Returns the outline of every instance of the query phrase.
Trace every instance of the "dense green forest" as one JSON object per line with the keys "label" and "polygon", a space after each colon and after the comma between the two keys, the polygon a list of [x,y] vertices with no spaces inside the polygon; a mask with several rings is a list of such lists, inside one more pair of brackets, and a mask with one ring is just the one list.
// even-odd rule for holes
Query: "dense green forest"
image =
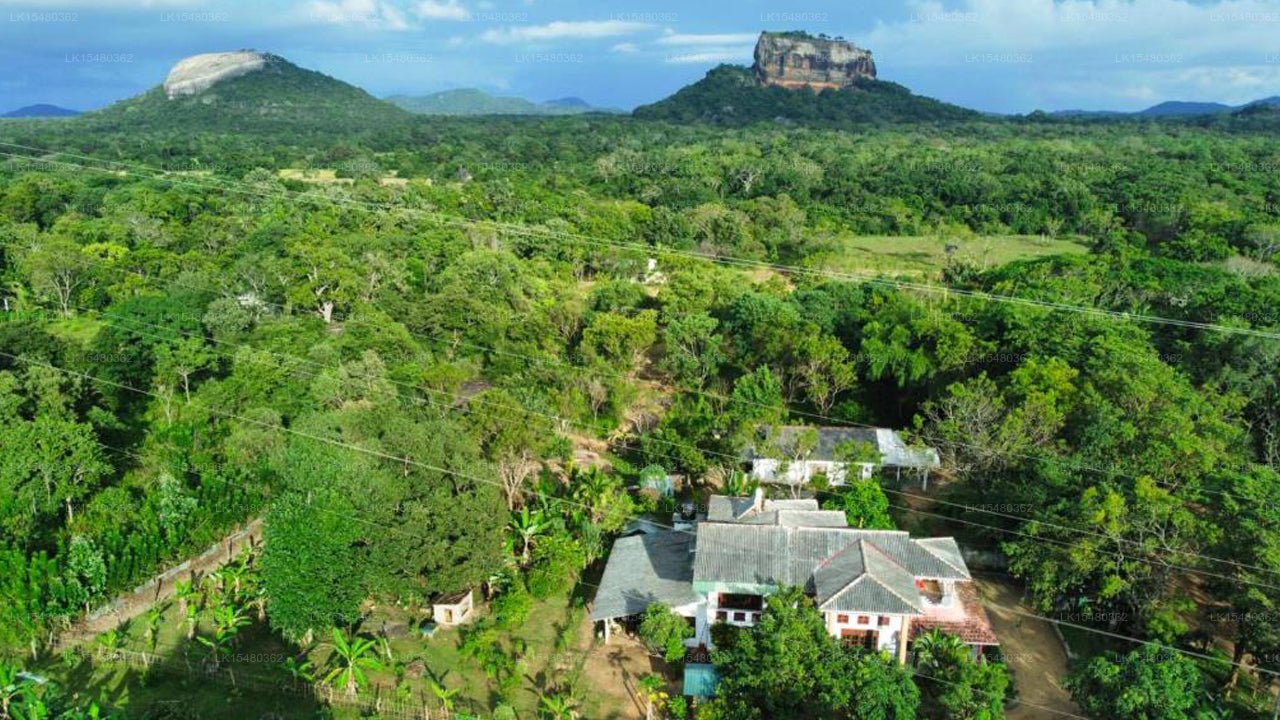
{"label": "dense green forest", "polygon": [[[147,101],[79,121],[0,125],[0,295],[0,651],[14,662],[50,668],[58,635],[84,614],[254,517],[267,518],[253,594],[223,591],[231,613],[263,611],[262,631],[294,651],[358,626],[370,603],[421,603],[442,592],[484,587],[494,611],[463,644],[470,661],[503,688],[488,706],[517,704],[519,648],[501,633],[526,621],[530,605],[574,587],[567,602],[580,608],[612,538],[633,515],[672,508],[636,490],[647,467],[724,487],[754,427],[777,421],[902,427],[943,452],[946,476],[932,520],[971,546],[1001,552],[1038,610],[1085,626],[1195,652],[1200,659],[1148,678],[1173,660],[1126,646],[1078,669],[1070,688],[1093,718],[1251,717],[1280,658],[1280,316],[1280,142],[1244,127],[974,120],[847,132],[762,125],[730,129],[611,118],[425,120],[398,113],[377,131],[341,133],[323,121],[281,137],[271,120],[192,133],[158,123],[139,130],[113,124],[113,113],[147,114]],[[857,235],[966,237],[1020,235],[1074,238],[1091,252],[986,266],[951,257],[930,280],[824,273],[812,261]],[[975,688],[973,697],[836,649],[812,662],[845,662],[905,718],[996,718],[1006,681],[939,648],[934,672]],[[726,643],[726,695],[704,717],[737,717],[770,680],[730,671],[770,660],[771,647]],[[826,498],[875,525],[920,523],[887,478],[885,489]],[[1177,715],[1105,705],[1117,672],[1130,672],[1180,703]],[[769,622],[802,636],[813,618],[780,602]],[[236,634],[211,611],[190,626],[220,645]],[[329,184],[281,177],[284,169],[336,170]],[[562,703],[593,691],[565,680],[546,696]],[[606,446],[607,470],[577,462],[590,443]],[[811,717],[873,717],[835,701]],[[772,711],[799,717],[806,693]],[[1233,642],[1232,658],[1205,640]]]}

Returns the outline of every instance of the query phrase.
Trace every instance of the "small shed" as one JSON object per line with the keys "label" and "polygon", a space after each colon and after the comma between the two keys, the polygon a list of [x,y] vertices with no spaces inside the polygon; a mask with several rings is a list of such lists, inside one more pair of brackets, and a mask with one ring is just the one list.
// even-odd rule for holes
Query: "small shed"
{"label": "small shed", "polygon": [[433,620],[441,626],[452,626],[464,624],[471,621],[475,615],[475,609],[472,589],[438,597],[433,604]]}

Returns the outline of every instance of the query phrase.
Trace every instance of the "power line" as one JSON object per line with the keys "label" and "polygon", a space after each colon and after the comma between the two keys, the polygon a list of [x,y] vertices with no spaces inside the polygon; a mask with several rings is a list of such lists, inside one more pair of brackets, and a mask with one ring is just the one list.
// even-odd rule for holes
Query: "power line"
{"label": "power line", "polygon": [[[410,464],[426,469],[493,485],[498,485],[485,479],[419,462],[407,457],[398,457],[356,445],[314,435],[279,425],[255,420],[206,406],[203,409],[225,417],[280,430],[306,438],[400,463]],[[1280,673],[1254,666],[1183,650],[1158,643],[1119,634],[1106,632],[1084,626],[1075,626],[1080,629],[1157,647],[1245,669],[1280,677]],[[159,398],[157,394],[112,381],[0,351],[0,355],[17,361],[36,365],[143,394]],[[555,503],[587,507],[582,504],[560,498],[551,498],[540,492],[527,491],[536,496],[541,496]],[[672,526],[650,521],[655,526],[689,534],[694,534],[687,530],[680,530]],[[1017,612],[1021,615],[1052,622],[1056,620],[1031,613]],[[631,519],[640,519],[633,515]]]}
{"label": "power line", "polygon": [[[291,193],[297,196],[329,203],[361,206],[386,211],[398,210],[416,214],[424,214],[434,218],[440,215],[423,210],[357,200],[346,198],[337,198],[311,193]],[[241,185],[248,188],[246,183],[229,180],[214,179],[219,185],[210,186],[167,177],[153,175],[146,178],[188,185],[208,190],[218,190],[245,193],[255,196],[266,196],[284,199],[284,195],[265,192],[258,188],[242,190],[234,186]],[[1045,461],[1063,467],[1093,472],[1111,477],[1127,477],[1131,479],[1139,479],[1135,476],[1117,473],[1113,470],[1067,461],[1049,456],[1026,453],[1012,453],[1011,457]],[[854,427],[874,427],[803,411],[793,411],[788,408],[776,408],[742,399],[737,399],[721,394],[694,390],[705,396],[733,402],[744,402],[773,409],[779,409],[796,414]],[[43,152],[47,152],[120,165],[127,167],[140,167],[156,172],[167,172],[162,170],[143,165],[96,159],[91,157],[53,151],[10,143],[0,142],[0,145],[5,145]],[[534,360],[538,362],[551,362],[547,359],[533,358],[459,340],[457,344],[486,349],[491,352]],[[493,225],[492,221],[480,221],[443,216],[445,224],[483,225],[487,223]],[[1225,491],[1208,488],[1196,488],[1197,492],[1220,495],[1247,502],[1254,502],[1250,499],[1235,495]],[[937,439],[940,444],[982,451],[981,447],[944,439]],[[900,281],[892,281],[866,276],[858,276],[851,278],[870,283],[897,283]],[[58,161],[45,161],[85,169],[109,172],[101,168]],[[514,227],[527,232],[545,232],[539,229],[505,223],[502,227]],[[634,248],[662,252],[669,250],[631,243]],[[1152,483],[1176,490],[1181,488],[1173,484],[1152,479]],[[781,268],[788,268],[796,272],[817,272],[810,269],[790,266],[777,266]],[[725,258],[698,255],[699,259],[721,261]],[[568,235],[571,239],[578,241],[593,240],[584,236]],[[1233,331],[1241,329],[1224,326],[1212,326],[1223,331]],[[1094,310],[1080,306],[1067,306],[1059,309]],[[116,271],[131,274],[148,280],[152,280],[144,275],[123,270]],[[0,154],[20,158],[30,157],[1,151]],[[962,295],[964,291],[952,289],[946,292]],[[264,304],[276,307],[285,307],[279,304],[263,301]],[[569,368],[573,366],[558,361],[556,362]],[[421,336],[406,330],[412,337]],[[1182,322],[1164,318],[1159,318],[1171,322]],[[1130,316],[1124,312],[1116,315]],[[547,229],[546,233],[558,234]],[[1280,338],[1280,333],[1274,333],[1275,337]],[[285,190],[285,194],[293,192]],[[608,243],[613,241],[598,241]],[[935,289],[935,286],[926,286]]]}
{"label": "power line", "polygon": [[[1280,340],[1280,333],[1119,311],[927,284],[909,282],[856,273],[827,271],[710,253],[664,248],[643,244],[608,240],[577,234],[498,221],[474,220],[446,215],[416,208],[397,207],[391,204],[284,191],[295,197],[388,211],[400,211],[428,217],[442,224],[478,226],[507,231],[513,234],[574,241],[583,243],[666,254],[792,274],[800,274],[861,282],[946,296],[955,295],[1045,309],[1076,312],[1093,316],[1214,331]],[[251,192],[256,196],[287,197],[258,189],[241,191],[226,185],[236,181],[212,180],[220,185],[210,185],[152,174],[151,178],[208,189],[219,189],[230,192]],[[168,171],[140,164],[106,160],[85,156],[4,142],[0,144],[5,146],[138,168],[161,173]],[[106,171],[101,168],[38,158],[42,162],[49,162],[87,169]],[[26,159],[30,156],[0,151],[0,155]]]}
{"label": "power line", "polygon": [[[1073,528],[1052,522],[1003,513],[982,508],[939,500],[938,502],[961,508],[967,511],[984,513],[1095,537],[1108,542],[1144,547],[1140,541],[1118,538],[1080,528]],[[517,406],[496,403],[478,398],[467,398],[457,394],[387,378],[382,378],[393,384],[470,402],[477,402],[530,415],[537,415],[556,422],[590,428],[587,424],[560,416],[531,410]],[[1233,582],[1249,584],[1280,591],[1280,586],[1252,581],[1164,561],[1131,556],[1133,560]],[[1186,556],[1274,574],[1279,572],[1213,556],[1185,551],[1177,551]],[[704,450],[693,445],[657,438],[650,439],[675,448],[684,448],[736,461],[734,456],[712,450]],[[257,350],[282,358],[330,370],[343,370],[342,366],[333,366],[308,360],[295,355],[267,350]],[[1032,537],[1020,532],[984,524],[960,521],[997,531]],[[130,320],[88,309],[102,316],[163,329],[156,324]],[[127,329],[127,331],[162,340],[169,339],[160,335]],[[438,404],[426,399],[414,398],[414,400],[431,404],[445,410],[451,409],[449,405]],[[214,339],[216,343],[252,350],[252,346],[225,342]],[[1040,539],[1076,548],[1081,545],[1048,538]],[[886,488],[881,488],[887,492],[912,497],[923,497]],[[172,331],[190,337],[202,337],[183,331]],[[892,506],[913,512],[924,512],[904,506]],[[621,442],[620,445],[636,450],[641,448]],[[663,455],[674,462],[677,458],[668,452]],[[381,379],[372,375],[357,375],[366,379]],[[227,352],[214,351],[225,357],[232,357]],[[405,399],[399,392],[393,391],[397,398]],[[314,379],[321,373],[317,372],[308,376]],[[107,326],[121,327],[108,321]],[[1086,548],[1097,554],[1103,551]]]}
{"label": "power line", "polygon": [[[1059,466],[1091,471],[1113,477],[1128,477],[1138,479],[1134,476],[1119,474],[1112,470],[1104,469],[1078,463],[1071,462],[1045,455],[1035,455],[1027,453],[1012,453],[1013,457],[1046,461]],[[515,353],[506,352],[496,349],[459,340],[455,343],[478,348],[484,348],[491,352],[528,359],[543,363],[552,362],[583,372],[589,370],[577,367],[558,361],[553,361],[543,358],[532,358]],[[774,408],[801,415],[816,418],[820,418],[824,420],[854,427],[872,427],[872,426],[841,420],[813,413],[785,408]],[[693,390],[708,397],[713,397],[724,401],[735,402],[744,402],[763,407],[774,407],[746,400],[726,396],[708,391]],[[1224,491],[1207,488],[1196,488],[1197,492],[1222,495],[1247,502],[1252,502],[1251,499],[1241,497]],[[956,447],[961,447],[978,450],[983,448],[955,441],[943,439],[936,439],[941,444]],[[1182,487],[1152,479],[1152,483],[1176,490]],[[152,279],[144,275],[120,269],[108,268],[112,270],[137,276],[147,280]],[[196,186],[207,189],[236,191],[235,189],[218,186],[209,187],[202,185]],[[89,166],[77,165],[73,163],[58,163],[73,166],[102,171],[102,169]],[[322,197],[318,198],[330,202],[338,203],[340,199]],[[263,304],[279,307],[285,306],[263,300]],[[0,152],[0,154],[24,158],[28,156]],[[182,183],[182,181],[174,181],[168,178],[162,180]],[[419,337],[421,336],[408,331],[411,336]],[[382,206],[374,206],[386,209],[396,209]],[[230,183],[234,181],[219,181],[217,182]],[[614,373],[617,377],[623,377],[619,374]],[[254,192],[255,195],[264,193]],[[12,143],[0,143],[0,145],[8,144]],[[87,156],[74,156],[78,158]],[[381,309],[374,305],[375,309]],[[60,161],[49,161],[57,163]],[[354,320],[350,322],[360,322]],[[126,165],[125,163],[116,163]]]}
{"label": "power line", "polygon": [[[1236,328],[1226,328],[1222,326],[1216,326],[1201,324],[1190,324],[1179,321],[1170,321],[1175,324],[1179,324],[1194,327],[1202,327],[1205,329],[1214,329],[1232,332],[1240,332],[1240,329]],[[1104,312],[1104,314],[1108,314],[1125,319],[1169,320],[1162,318],[1150,318],[1146,316],[1142,316],[1125,313],[1114,313]],[[1084,312],[1090,314],[1095,314],[1096,309],[1086,308],[1075,306],[1054,307],[1057,309],[1071,310]],[[976,295],[985,299],[995,300],[1008,299],[998,296],[993,296],[985,293],[981,293]],[[1052,304],[1036,303],[1050,308],[1055,306]],[[706,257],[703,259],[709,259],[719,261],[723,259],[712,257]],[[931,291],[935,291],[938,289],[931,286],[924,286]],[[1021,302],[1029,302],[1019,298],[1013,298],[1011,299]],[[872,279],[864,281],[868,282],[874,282],[881,281],[878,279]],[[896,286],[903,287],[908,287],[911,285],[905,283]],[[24,156],[20,156],[9,154],[15,157],[26,157]],[[481,224],[474,221],[470,221],[474,224]],[[752,263],[758,266],[762,264],[759,263]],[[199,188],[204,186],[195,185]],[[388,458],[391,459],[401,460],[396,458]],[[333,199],[329,199],[330,202],[334,201]],[[837,275],[827,274],[831,276],[835,276]],[[1252,335],[1257,333],[1248,333]],[[173,181],[177,182],[181,183],[181,181]],[[795,269],[798,270],[805,270],[803,269]],[[524,229],[523,230],[528,231],[528,229]],[[189,184],[195,184],[191,183],[186,183]],[[97,168],[89,168],[93,169]]]}

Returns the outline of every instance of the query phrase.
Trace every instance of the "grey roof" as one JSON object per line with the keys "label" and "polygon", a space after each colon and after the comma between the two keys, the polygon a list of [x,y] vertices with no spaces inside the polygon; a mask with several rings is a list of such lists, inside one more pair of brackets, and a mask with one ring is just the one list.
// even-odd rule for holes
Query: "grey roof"
{"label": "grey roof", "polygon": [[821,510],[816,499],[765,499],[761,501],[762,509],[757,509],[756,498],[744,498],[713,495],[708,503],[708,520],[718,522],[728,522],[759,525],[774,525],[800,527],[847,527],[847,518],[842,511]]}
{"label": "grey roof", "polygon": [[821,610],[907,614],[923,614],[914,576],[891,559],[870,540],[861,539],[823,563],[814,573],[815,601]]}
{"label": "grey roof", "polygon": [[[818,461],[831,461],[836,459],[836,449],[846,443],[860,443],[868,445],[879,451],[882,465],[906,467],[940,467],[940,458],[935,448],[907,446],[898,432],[891,429],[858,427],[836,427],[826,426],[813,428],[817,430],[817,444],[806,459]],[[761,439],[767,438],[772,430],[777,439],[784,443],[792,442],[803,432],[810,430],[810,426],[777,426],[773,428],[761,428]],[[747,460],[765,456],[763,448],[748,450]]]}
{"label": "grey roof", "polygon": [[614,543],[596,594],[592,615],[593,621],[639,614],[654,602],[662,602],[674,607],[696,602],[700,599],[691,587],[692,575],[694,535],[687,532],[661,531],[656,533],[620,538]]}
{"label": "grey roof", "polygon": [[[820,598],[831,599],[840,587],[848,586],[860,575],[871,574],[877,585],[911,599],[919,597],[903,589],[909,587],[914,591],[914,578],[962,580],[971,579],[952,539],[937,539],[923,545],[905,532],[704,522],[698,525],[698,546],[693,575],[694,582],[800,587]],[[909,585],[902,578],[910,578]]]}

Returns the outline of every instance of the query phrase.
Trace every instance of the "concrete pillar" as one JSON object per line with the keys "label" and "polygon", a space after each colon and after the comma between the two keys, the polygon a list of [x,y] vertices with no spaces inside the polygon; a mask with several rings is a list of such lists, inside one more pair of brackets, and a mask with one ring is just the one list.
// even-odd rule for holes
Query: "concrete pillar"
{"label": "concrete pillar", "polygon": [[611,622],[608,618],[603,621],[604,629],[604,644],[608,645],[610,638],[610,626]]}
{"label": "concrete pillar", "polygon": [[897,651],[898,661],[901,666],[905,666],[907,657],[907,649],[911,620],[911,616],[904,616],[902,626],[899,637],[899,641]]}

